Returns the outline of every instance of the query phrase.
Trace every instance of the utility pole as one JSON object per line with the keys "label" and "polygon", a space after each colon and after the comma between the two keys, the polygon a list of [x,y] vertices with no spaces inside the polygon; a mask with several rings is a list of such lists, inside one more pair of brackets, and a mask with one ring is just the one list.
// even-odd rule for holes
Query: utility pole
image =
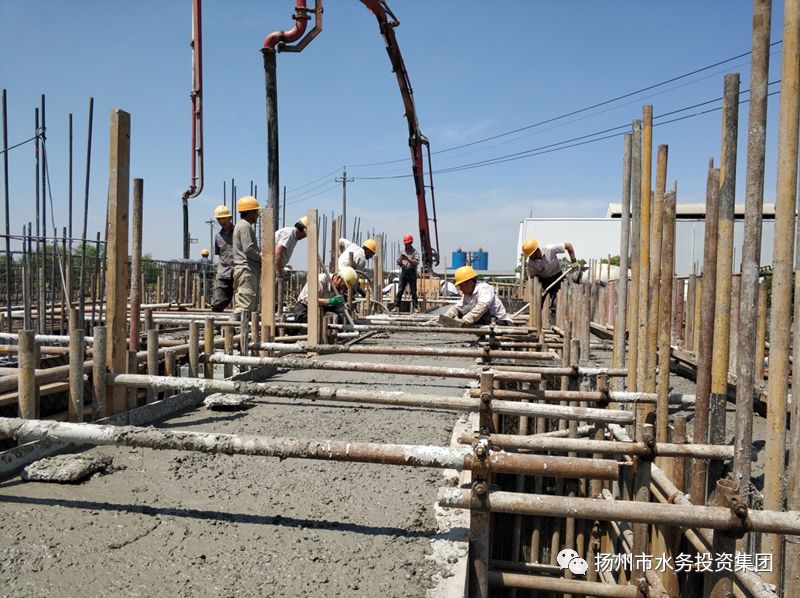
{"label": "utility pole", "polygon": [[341,231],[340,233],[342,237],[346,238],[346,224],[347,220],[346,211],[346,186],[348,182],[354,182],[355,178],[348,178],[346,174],[346,170],[343,166],[343,172],[341,177],[335,179],[335,182],[341,182],[343,191],[342,200],[342,220]]}
{"label": "utility pole", "polygon": [[209,257],[209,262],[212,266],[214,262],[214,253],[215,255],[214,246],[214,232],[213,228],[214,220],[210,219],[204,222],[209,225],[210,234]]}

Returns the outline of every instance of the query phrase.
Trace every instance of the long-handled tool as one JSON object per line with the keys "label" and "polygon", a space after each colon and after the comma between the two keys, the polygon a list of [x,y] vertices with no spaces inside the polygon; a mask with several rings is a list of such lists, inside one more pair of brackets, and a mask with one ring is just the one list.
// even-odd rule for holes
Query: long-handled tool
{"label": "long-handled tool", "polygon": [[542,293],[542,298],[555,286],[560,283],[560,281],[564,279],[571,271],[580,267],[581,266],[577,265],[570,265],[567,269],[563,270],[561,274],[545,289],[544,289]]}

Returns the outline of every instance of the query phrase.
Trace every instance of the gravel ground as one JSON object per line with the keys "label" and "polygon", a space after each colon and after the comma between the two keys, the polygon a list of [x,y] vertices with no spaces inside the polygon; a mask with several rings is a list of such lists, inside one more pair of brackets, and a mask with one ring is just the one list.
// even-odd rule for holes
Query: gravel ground
{"label": "gravel ground", "polygon": [[[174,596],[178,597],[349,596],[424,596],[435,572],[449,574],[429,558],[431,540],[442,537],[432,511],[442,472],[417,468],[194,453],[99,446],[86,454],[112,456],[116,472],[95,476],[80,485],[61,485],[13,479],[0,484],[0,596]],[[213,412],[201,407],[161,425],[173,429],[362,441],[446,445],[458,414],[401,408],[344,406],[321,402],[287,400],[260,404],[245,412]],[[409,391],[461,397],[467,380],[306,370],[277,374],[276,379],[303,382],[347,382],[354,388]],[[470,359],[343,355],[324,359],[468,366]],[[451,339],[409,334],[373,341],[379,343],[465,346]]]}

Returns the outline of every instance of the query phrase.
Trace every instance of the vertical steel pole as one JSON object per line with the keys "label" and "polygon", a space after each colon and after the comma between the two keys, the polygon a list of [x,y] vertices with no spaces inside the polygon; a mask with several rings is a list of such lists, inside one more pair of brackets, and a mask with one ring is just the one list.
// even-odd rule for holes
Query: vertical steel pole
{"label": "vertical steel pole", "polygon": [[308,335],[307,342],[310,344],[318,344],[320,337],[320,319],[319,292],[317,281],[320,266],[319,259],[317,237],[317,210],[311,209],[307,212],[308,222],[307,231],[308,257],[308,273],[307,277],[308,287],[308,326],[307,331]]}
{"label": "vertical steel pole", "polygon": [[105,375],[107,370],[106,365],[107,339],[106,326],[95,326],[93,329],[93,370],[92,374],[93,392],[92,415],[93,420],[98,420],[107,416],[106,393],[106,384]]}
{"label": "vertical steel pole", "polygon": [[644,105],[643,112],[641,176],[640,212],[639,287],[638,306],[639,310],[637,323],[638,331],[637,374],[637,390],[642,390],[647,376],[648,341],[647,332],[648,328],[649,298],[650,294],[649,283],[651,241],[650,237],[651,219],[651,188],[652,166],[652,105]]}
{"label": "vertical steel pole", "polygon": [[37,398],[37,393],[35,377],[35,332],[31,330],[20,330],[18,344],[19,369],[18,380],[18,401],[19,417],[26,419],[35,419],[37,410],[36,406]]}
{"label": "vertical steel pole", "polygon": [[5,239],[6,270],[5,274],[6,294],[6,329],[8,333],[12,333],[12,299],[11,295],[12,275],[12,262],[10,246],[10,222],[9,199],[8,153],[7,108],[7,92],[3,88],[2,97],[3,155],[4,187]]}
{"label": "vertical steel pole", "polygon": [[627,385],[628,391],[635,391],[638,385],[637,367],[638,363],[638,329],[640,262],[639,255],[640,245],[641,167],[642,135],[641,130],[642,125],[641,121],[635,120],[633,124],[631,172],[631,232],[630,241],[631,273],[630,294],[627,318],[628,330]]}
{"label": "vertical steel pole", "polygon": [[[656,183],[651,226],[650,247],[650,270],[649,283],[650,293],[647,324],[647,355],[646,362],[648,366],[645,375],[644,390],[652,393],[656,391],[656,374],[657,352],[659,332],[658,322],[660,302],[671,303],[671,294],[662,293],[663,280],[661,276],[661,258],[663,233],[664,199],[666,191],[666,183],[668,152],[668,145],[659,145],[657,154]],[[655,411],[654,406],[650,404],[643,408],[642,413],[650,414]]]}
{"label": "vertical steel pole", "polygon": [[[708,441],[709,407],[711,384],[711,369],[713,349],[714,310],[716,293],[717,236],[718,222],[719,190],[719,171],[713,168],[713,161],[709,163],[704,238],[704,262],[701,283],[700,319],[697,334],[698,342],[696,388],[695,419],[693,431],[693,441],[698,444],[704,444]],[[692,462],[690,494],[694,503],[700,505],[705,504],[706,496],[706,481],[708,460],[696,457]]]}
{"label": "vertical steel pole", "polygon": [[[158,375],[159,345],[159,330],[150,326],[147,330],[147,375],[154,376]],[[149,387],[147,393],[146,400],[148,404],[153,402],[158,398],[156,393]]]}
{"label": "vertical steel pole", "polygon": [[[214,334],[215,330],[214,323],[214,318],[209,317],[205,319],[204,336],[204,351],[206,358],[214,353]],[[214,369],[214,365],[206,360],[204,367],[204,378],[209,379],[213,379]],[[257,317],[257,313],[252,314]]]}
{"label": "vertical steel pole", "polygon": [[[786,415],[789,369],[789,353],[791,306],[794,240],[794,222],[796,209],[798,144],[798,131],[800,96],[800,0],[787,0],[784,4],[783,55],[781,79],[780,115],[775,215],[775,238],[773,254],[773,267],[770,327],[770,350],[769,365],[766,458],[764,485],[764,509],[780,511],[784,508],[784,466],[786,451]],[[783,569],[782,535],[772,534],[763,536],[762,551],[773,554],[773,569],[762,576],[766,581],[780,586],[780,574]],[[792,567],[792,575],[796,575],[796,568]]]}
{"label": "vertical steel pole", "polygon": [[142,231],[143,209],[143,179],[137,178],[133,179],[132,227],[132,245],[130,287],[130,333],[129,346],[131,351],[138,351],[140,342],[140,318],[142,290],[140,286],[142,269]]}
{"label": "vertical steel pole", "polygon": [[[627,291],[628,285],[628,261],[630,241],[631,168],[632,150],[632,136],[629,132],[624,137],[623,173],[622,185],[621,224],[619,278],[617,284],[617,310],[614,331],[613,367],[618,368],[624,366],[626,362],[625,353],[627,325],[626,319],[628,295]],[[620,376],[617,380],[618,390],[622,390],[623,380]]]}
{"label": "vertical steel pole", "polygon": [[76,309],[70,309],[69,330],[69,397],[68,416],[70,422],[83,423],[84,401],[84,367],[85,354],[84,331],[80,312]]}
{"label": "vertical steel pole", "polygon": [[658,391],[656,421],[656,443],[668,443],[669,422],[668,401],[669,397],[670,353],[670,329],[672,305],[670,301],[674,271],[675,227],[676,196],[674,192],[670,192],[665,195],[663,205],[663,232],[661,258],[661,276],[660,291],[662,299],[659,306],[658,325]]}
{"label": "vertical steel pole", "polygon": [[[68,148],[68,220],[67,235],[69,251],[67,259],[68,263],[66,271],[67,299],[67,303],[71,306],[73,294],[72,273],[72,255],[73,233],[73,116],[70,112],[68,120],[69,135]],[[83,314],[81,314],[81,323],[83,320]]]}
{"label": "vertical steel pole", "polygon": [[[189,325],[189,377],[198,378],[199,376],[199,335],[200,325],[198,321],[191,321]],[[248,322],[242,317],[242,326],[246,329]],[[243,347],[242,354],[244,355],[246,352]]]}
{"label": "vertical steel pole", "polygon": [[[730,334],[733,251],[733,231],[735,200],[735,185],[737,158],[738,117],[739,95],[739,75],[735,73],[725,76],[723,104],[723,139],[720,166],[720,198],[717,243],[717,274],[714,322],[709,439],[709,443],[720,444],[725,443]],[[715,484],[721,472],[721,461],[712,461],[709,466],[709,485]]]}
{"label": "vertical steel pole", "polygon": [[[89,106],[86,167],[84,193],[84,206],[83,223],[81,243],[81,260],[79,280],[79,308],[82,314],[84,314],[85,302],[85,270],[87,235],[87,228],[89,197],[89,191],[91,156],[92,129],[93,119],[93,98],[90,97]],[[99,259],[98,255],[95,259]]]}

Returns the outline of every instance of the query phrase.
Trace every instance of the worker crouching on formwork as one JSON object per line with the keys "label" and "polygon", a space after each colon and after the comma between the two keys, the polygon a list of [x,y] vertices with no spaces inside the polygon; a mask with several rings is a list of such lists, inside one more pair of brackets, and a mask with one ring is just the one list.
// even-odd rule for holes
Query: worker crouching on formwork
{"label": "worker crouching on formwork", "polygon": [[[335,313],[343,323],[345,319],[345,297],[348,287],[353,287],[357,281],[357,275],[354,269],[348,266],[341,268],[339,272],[330,276],[326,273],[318,274],[319,304],[324,313]],[[295,322],[302,323],[308,323],[308,281],[301,290],[294,311]]]}
{"label": "worker crouching on formwork", "polygon": [[486,282],[478,282],[475,270],[470,266],[463,266],[455,270],[455,285],[462,295],[460,301],[448,310],[446,317],[451,319],[458,325],[474,326],[495,323],[505,325],[513,325],[513,321],[508,316],[505,308],[494,287]]}
{"label": "worker crouching on formwork", "polygon": [[[339,272],[342,272],[344,268],[352,267],[357,273],[365,274],[367,263],[375,254],[376,250],[376,241],[373,239],[368,239],[360,246],[352,242],[345,238],[340,238],[338,241],[339,257],[337,263]],[[355,295],[364,296],[366,295],[364,288],[358,280],[353,290]]]}

